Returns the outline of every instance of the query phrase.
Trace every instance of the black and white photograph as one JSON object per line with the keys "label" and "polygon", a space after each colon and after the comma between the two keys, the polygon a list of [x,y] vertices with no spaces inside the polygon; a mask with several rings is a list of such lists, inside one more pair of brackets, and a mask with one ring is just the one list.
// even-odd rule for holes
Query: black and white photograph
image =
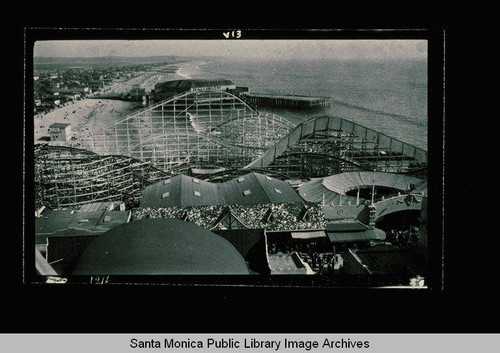
{"label": "black and white photograph", "polygon": [[442,235],[429,225],[429,208],[443,196],[429,191],[429,89],[429,39],[425,32],[347,37],[337,34],[262,37],[251,31],[232,29],[209,32],[209,36],[139,36],[103,38],[56,32],[54,38],[31,31],[26,84],[30,89],[26,95],[27,116],[33,112],[32,126],[25,127],[33,168],[33,233],[25,238],[35,257],[25,263],[28,280],[43,285],[145,283],[168,284],[233,284],[269,286],[412,288],[426,290],[431,282],[439,288],[442,278],[431,276],[441,271],[439,261],[429,262],[432,244],[441,244]]}
{"label": "black and white photograph", "polygon": [[[281,28],[274,13],[270,25],[257,24],[264,11],[248,26],[223,23],[206,13],[207,28],[184,10],[148,11],[136,5],[129,18],[119,15],[118,6],[109,13],[85,4],[78,4],[79,11],[68,12],[58,5],[23,16],[16,38],[17,56],[6,50],[6,57],[14,59],[19,75],[7,83],[6,105],[18,110],[5,118],[16,125],[5,130],[5,139],[19,133],[19,145],[6,143],[5,174],[21,185],[10,195],[11,183],[4,183],[4,207],[18,211],[16,217],[4,216],[4,307],[9,309],[0,332],[0,345],[5,351],[100,352],[163,349],[173,351],[303,351],[360,350],[378,352],[495,351],[498,341],[494,284],[497,278],[487,272],[495,269],[494,224],[485,212],[495,192],[488,183],[491,167],[484,172],[476,167],[476,158],[484,146],[482,109],[490,108],[478,79],[489,66],[484,62],[486,45],[482,35],[465,25],[460,28],[428,20],[419,13],[434,14],[428,7],[409,11],[415,16],[390,17],[392,25],[369,11],[371,22],[364,23],[356,10],[351,25],[334,6],[313,7],[329,17],[327,26],[309,16],[315,24],[301,28],[293,19]],[[235,8],[241,4],[211,4],[212,9]],[[19,105],[12,101],[10,91],[19,88]],[[471,176],[483,178],[481,194]],[[19,208],[10,206],[12,199],[22,204]],[[185,25],[175,28],[174,17]]]}

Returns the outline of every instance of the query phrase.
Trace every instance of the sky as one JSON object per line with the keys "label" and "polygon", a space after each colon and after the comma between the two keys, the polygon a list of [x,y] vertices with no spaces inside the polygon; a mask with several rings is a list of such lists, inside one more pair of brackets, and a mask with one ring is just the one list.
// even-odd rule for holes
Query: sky
{"label": "sky", "polygon": [[224,40],[78,40],[36,41],[34,48],[34,56],[63,57],[92,57],[115,56],[135,57],[168,55],[185,56],[200,56],[246,58],[277,59],[315,59],[319,58],[352,59],[422,58],[427,58],[427,40],[421,40],[300,40],[296,39],[286,40]]}

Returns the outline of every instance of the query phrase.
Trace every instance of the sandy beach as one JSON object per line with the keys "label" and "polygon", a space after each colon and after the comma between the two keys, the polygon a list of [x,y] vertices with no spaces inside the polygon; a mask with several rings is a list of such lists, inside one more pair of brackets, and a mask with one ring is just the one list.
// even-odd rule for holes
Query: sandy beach
{"label": "sandy beach", "polygon": [[98,129],[103,127],[145,108],[140,102],[132,102],[100,98],[100,94],[119,94],[129,92],[133,86],[137,85],[145,89],[148,94],[157,83],[177,79],[185,79],[186,75],[182,73],[177,73],[163,72],[161,68],[156,68],[150,71],[137,72],[137,76],[127,79],[122,79],[116,80],[102,90],[94,93],[87,98],[70,102],[45,114],[36,114],[34,117],[34,142],[39,143],[40,138],[49,136],[48,129],[51,124],[56,123],[67,123],[71,124],[73,139],[64,144],[68,146],[79,147],[81,141],[88,140],[91,134]]}
{"label": "sandy beach", "polygon": [[67,123],[71,124],[72,133],[75,140],[71,141],[68,145],[77,145],[78,140],[85,139],[85,135],[98,128],[111,123],[135,111],[137,104],[136,102],[128,102],[115,100],[93,99],[88,98],[86,99],[78,100],[69,103],[64,106],[42,115],[35,115],[34,122],[34,138],[35,144],[42,137],[49,136],[48,129],[51,124],[56,123]]}

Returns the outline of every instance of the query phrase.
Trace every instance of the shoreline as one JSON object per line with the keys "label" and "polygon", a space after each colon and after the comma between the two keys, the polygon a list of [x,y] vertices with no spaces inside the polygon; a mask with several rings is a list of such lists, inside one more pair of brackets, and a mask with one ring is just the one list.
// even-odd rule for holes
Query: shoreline
{"label": "shoreline", "polygon": [[178,65],[178,69],[176,70],[175,74],[181,77],[175,79],[206,79],[217,78],[217,76],[209,72],[203,71],[200,67],[204,65],[213,62],[211,61],[202,61],[199,60],[195,61],[191,61],[182,63]]}
{"label": "shoreline", "polygon": [[70,123],[73,140],[63,143],[69,146],[77,146],[79,141],[83,140],[94,131],[99,128],[107,125],[120,118],[130,114],[129,112],[137,104],[134,102],[128,102],[96,98],[87,98],[71,102],[63,106],[42,115],[39,114],[34,116],[34,143],[40,143],[39,139],[45,137],[49,136],[48,130],[50,125],[54,123]]}
{"label": "shoreline", "polygon": [[89,96],[82,99],[71,101],[46,113],[34,114],[34,144],[47,142],[38,140],[49,136],[48,129],[51,124],[56,123],[67,123],[71,124],[72,135],[73,139],[71,141],[63,142],[64,145],[78,147],[81,141],[87,140],[93,132],[118,120],[134,113],[143,108],[142,104],[138,102],[134,102],[102,98],[101,99],[100,94],[119,94],[129,92],[134,85],[138,85],[147,91],[151,91],[158,82],[185,78],[178,70],[174,73],[163,73],[157,69],[151,71],[145,71],[141,72],[135,77],[125,80],[118,79],[105,88],[94,93]]}

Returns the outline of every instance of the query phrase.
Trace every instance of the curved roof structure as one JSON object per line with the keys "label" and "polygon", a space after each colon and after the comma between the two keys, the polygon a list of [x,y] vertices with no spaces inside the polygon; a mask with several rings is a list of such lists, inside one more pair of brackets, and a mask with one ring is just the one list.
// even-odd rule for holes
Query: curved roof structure
{"label": "curved roof structure", "polygon": [[321,178],[316,178],[306,183],[302,184],[299,188],[299,193],[301,197],[310,202],[321,202],[324,200],[327,205],[331,203],[338,204],[342,198],[342,203],[356,203],[357,197],[346,195],[347,192],[361,188],[371,187],[375,184],[375,187],[383,187],[393,189],[396,191],[405,192],[408,186],[413,183],[414,187],[413,193],[427,192],[427,182],[421,179],[408,176],[401,174],[374,172],[348,172]]}
{"label": "curved roof structure", "polygon": [[140,204],[144,207],[167,207],[176,206],[180,207],[191,206],[221,205],[225,203],[224,197],[219,190],[216,184],[208,182],[181,174],[146,187]]}
{"label": "curved roof structure", "polygon": [[258,173],[252,172],[238,178],[233,179],[220,184],[220,188],[223,194],[227,204],[234,205],[267,204],[294,203],[301,203],[303,201],[294,189],[285,181]]}
{"label": "curved roof structure", "polygon": [[415,192],[426,190],[427,186],[427,182],[424,180],[400,174],[373,172],[347,172],[344,173],[333,175],[323,178],[322,184],[327,189],[344,195],[348,192],[357,188],[370,187],[374,185],[378,187],[384,187],[401,191],[405,191],[410,183],[415,185]]}
{"label": "curved roof structure", "polygon": [[250,274],[247,265],[243,257],[231,243],[222,237],[194,224],[174,219],[143,219],[119,226],[97,237],[87,246],[78,260],[73,270],[72,275],[186,275],[190,274],[203,275]]}
{"label": "curved roof structure", "polygon": [[267,204],[294,203],[302,203],[303,201],[294,189],[285,181],[254,172],[222,183],[214,183],[208,182],[195,178],[182,175],[178,175],[166,180],[156,183],[145,188],[141,202],[141,207],[172,207],[220,205],[244,205]]}
{"label": "curved roof structure", "polygon": [[412,194],[410,195],[403,195],[394,197],[384,200],[377,202],[376,207],[375,219],[378,220],[378,219],[387,215],[401,211],[420,210],[422,209],[422,203],[425,196]]}

